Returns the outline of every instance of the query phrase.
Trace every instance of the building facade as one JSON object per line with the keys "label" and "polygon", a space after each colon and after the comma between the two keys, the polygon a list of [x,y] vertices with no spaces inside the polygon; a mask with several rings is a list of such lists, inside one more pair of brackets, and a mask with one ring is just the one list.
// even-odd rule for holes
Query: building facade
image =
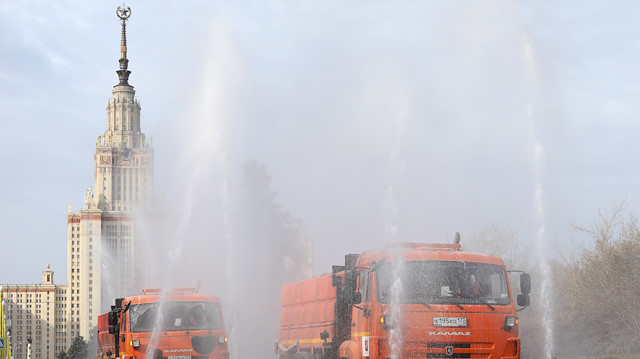
{"label": "building facade", "polygon": [[107,116],[106,130],[97,138],[94,157],[94,185],[85,191],[82,209],[73,212],[70,205],[67,217],[67,285],[54,285],[53,274],[48,265],[44,272],[41,284],[10,284],[2,286],[2,294],[14,359],[55,359],[57,353],[68,350],[74,337],[81,336],[88,341],[97,325],[97,316],[108,310],[116,298],[138,293],[141,288],[139,274],[144,267],[144,256],[140,256],[136,212],[150,208],[153,200],[153,147],[141,130],[140,119],[141,106],[133,87],[128,83],[129,76],[126,39],[126,24],[131,13],[128,7],[118,8],[118,15],[121,21],[121,40],[118,76],[119,82],[114,87],[106,108]]}
{"label": "building facade", "polygon": [[68,256],[68,318],[69,327],[67,341],[78,335],[88,339],[97,323],[97,316],[108,310],[116,298],[137,293],[140,289],[138,273],[144,267],[143,256],[139,254],[136,212],[150,207],[153,199],[153,148],[141,130],[140,119],[141,108],[133,87],[128,82],[129,76],[126,37],[126,23],[130,15],[130,9],[118,7],[118,15],[122,24],[120,54],[118,74],[119,82],[112,90],[113,97],[108,101],[106,130],[97,138],[94,159],[94,186],[85,190],[83,208],[73,213],[70,208],[67,216],[68,230],[67,242]]}
{"label": "building facade", "polygon": [[67,320],[67,285],[54,285],[54,273],[48,264],[46,270],[42,272],[42,284],[8,284],[2,285],[2,296],[4,303],[4,310],[7,321],[7,330],[10,338],[12,355],[14,359],[55,359],[58,352],[66,349],[71,342],[67,340],[68,325]]}

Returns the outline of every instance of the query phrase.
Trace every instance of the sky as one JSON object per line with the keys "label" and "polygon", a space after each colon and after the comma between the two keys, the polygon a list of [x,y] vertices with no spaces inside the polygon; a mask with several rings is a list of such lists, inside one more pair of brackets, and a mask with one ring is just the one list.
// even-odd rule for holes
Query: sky
{"label": "sky", "polygon": [[[640,4],[634,1],[340,1],[200,1],[180,2],[131,0],[132,15],[127,27],[130,80],[142,105],[141,127],[155,148],[155,196],[169,203],[188,192],[193,196],[221,183],[236,189],[242,163],[252,159],[268,166],[278,203],[294,217],[302,219],[314,246],[315,271],[322,274],[343,260],[343,255],[380,247],[390,240],[426,242],[451,241],[456,231],[466,238],[493,224],[513,230],[521,243],[535,245],[542,226],[550,258],[567,254],[589,239],[571,229],[571,223],[589,224],[600,211],[624,200],[632,213],[638,208],[640,169],[636,164],[640,129]],[[0,1],[0,164],[0,239],[1,243],[0,283],[38,283],[47,264],[56,272],[56,283],[66,283],[66,213],[81,209],[84,191],[93,185],[93,157],[96,139],[106,128],[106,105],[117,79],[120,27],[115,11],[120,2],[57,1]],[[207,183],[197,174],[204,166],[224,179]]]}

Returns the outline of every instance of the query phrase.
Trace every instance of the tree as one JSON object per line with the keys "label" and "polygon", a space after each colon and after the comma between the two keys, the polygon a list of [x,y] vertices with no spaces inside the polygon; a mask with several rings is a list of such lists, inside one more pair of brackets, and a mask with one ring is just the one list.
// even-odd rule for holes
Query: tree
{"label": "tree", "polygon": [[529,264],[530,256],[526,253],[530,252],[530,248],[521,246],[514,230],[502,227],[499,225],[495,224],[482,229],[468,238],[462,238],[461,243],[464,250],[492,255],[502,258],[508,269],[522,269]]}
{"label": "tree", "polygon": [[97,339],[97,327],[93,327],[90,332],[89,336],[89,340],[87,342],[87,348],[88,356],[93,358],[93,354],[97,353],[98,344]]}
{"label": "tree", "polygon": [[571,354],[617,354],[636,353],[640,351],[640,343],[636,340],[640,334],[640,279],[640,229],[637,218],[631,214],[625,215],[625,202],[621,204],[614,204],[610,211],[600,211],[595,221],[588,226],[574,225],[575,229],[589,235],[593,241],[592,245],[582,245],[567,262],[564,269],[563,300],[558,304],[562,305],[559,321],[560,330],[574,334],[567,336],[570,342],[558,345],[574,349]]}
{"label": "tree", "polygon": [[276,202],[277,193],[270,188],[271,176],[267,171],[266,166],[255,161],[247,161],[243,166],[241,189],[238,212],[236,216],[235,235],[240,245],[250,249],[259,256],[258,261],[262,264],[261,268],[270,273],[271,278],[280,284],[309,278],[312,274],[311,241],[305,230],[302,220],[294,218]]}
{"label": "tree", "polygon": [[67,355],[68,359],[87,359],[89,354],[87,344],[84,340],[82,336],[76,336],[73,340],[68,350]]}
{"label": "tree", "polygon": [[276,202],[277,193],[271,189],[271,176],[268,172],[266,166],[250,160],[242,165],[242,179],[239,196],[236,202],[237,208],[234,215],[232,230],[232,251],[231,270],[234,280],[232,284],[232,299],[237,307],[241,307],[243,312],[238,312],[238,335],[243,343],[253,343],[241,348],[241,357],[259,357],[271,351],[279,329],[280,293],[282,284],[308,278],[312,273],[311,243],[302,221],[293,217]]}
{"label": "tree", "polygon": [[61,350],[56,356],[57,359],[69,359],[69,357],[66,352],[65,350]]}
{"label": "tree", "polygon": [[[545,308],[537,298],[541,291],[541,283],[543,275],[530,254],[533,252],[531,246],[521,244],[514,230],[495,224],[484,228],[467,238],[462,238],[461,242],[464,250],[492,255],[502,258],[508,270],[523,270],[531,274],[532,280],[532,298],[531,305],[525,310],[518,313],[520,319],[520,333],[523,358],[544,358],[544,325],[543,321]],[[519,282],[519,271],[509,275],[512,294],[515,298],[520,291]],[[553,268],[558,264],[552,263]]]}

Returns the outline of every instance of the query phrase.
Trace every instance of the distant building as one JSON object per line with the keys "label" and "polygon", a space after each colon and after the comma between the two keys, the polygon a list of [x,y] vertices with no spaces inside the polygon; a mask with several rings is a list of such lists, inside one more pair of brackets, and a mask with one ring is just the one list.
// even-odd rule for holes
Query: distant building
{"label": "distant building", "polygon": [[5,314],[5,302],[1,284],[0,287],[0,303],[1,301],[0,310],[0,359],[12,359],[11,350],[10,338],[8,333],[10,322],[7,314]]}
{"label": "distant building", "polygon": [[7,319],[6,326],[9,333],[13,358],[18,359],[28,359],[29,349],[33,359],[55,359],[58,352],[67,349],[68,344],[66,332],[68,328],[67,320],[67,285],[54,285],[54,273],[48,264],[46,270],[42,272],[42,284],[2,284],[2,295],[4,303],[4,313]]}
{"label": "distant building", "polygon": [[67,244],[68,262],[68,330],[67,343],[71,344],[71,339],[79,335],[88,339],[97,322],[97,315],[109,309],[115,298],[137,293],[141,289],[136,274],[142,266],[143,259],[138,250],[138,233],[135,214],[139,210],[151,207],[153,192],[153,149],[140,127],[140,102],[135,96],[134,88],[128,82],[129,76],[126,37],[126,22],[130,15],[130,9],[118,7],[118,15],[122,22],[121,46],[118,75],[119,81],[112,90],[113,97],[107,103],[107,120],[105,132],[97,138],[94,159],[94,186],[85,191],[83,208],[73,213],[70,208],[67,216],[68,228]]}
{"label": "distant building", "polygon": [[[67,285],[54,285],[53,274],[48,265],[43,274],[42,284],[10,284],[2,286],[5,313],[8,319],[14,359],[55,359],[57,353],[68,349],[74,337],[81,336],[88,341],[96,325],[98,315],[108,310],[115,298],[138,293],[141,288],[137,274],[145,263],[138,249],[139,237],[135,215],[138,210],[149,208],[153,198],[153,148],[140,127],[140,102],[135,97],[134,88],[128,82],[129,76],[126,39],[126,22],[130,15],[130,8],[117,8],[122,27],[119,66],[117,71],[119,82],[112,90],[113,97],[107,103],[107,129],[97,138],[94,159],[94,186],[85,190],[83,208],[73,213],[70,205],[67,217],[68,228],[67,243]],[[27,357],[27,339],[31,339],[31,358]]]}

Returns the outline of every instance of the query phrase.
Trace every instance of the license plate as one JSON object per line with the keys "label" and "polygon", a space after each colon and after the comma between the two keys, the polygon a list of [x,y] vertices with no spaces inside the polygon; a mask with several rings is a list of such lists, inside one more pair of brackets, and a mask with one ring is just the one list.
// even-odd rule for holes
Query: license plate
{"label": "license plate", "polygon": [[436,327],[466,327],[467,325],[467,318],[465,317],[433,317],[433,325]]}
{"label": "license plate", "polygon": [[168,359],[191,359],[191,356],[187,355],[185,356],[168,356]]}

